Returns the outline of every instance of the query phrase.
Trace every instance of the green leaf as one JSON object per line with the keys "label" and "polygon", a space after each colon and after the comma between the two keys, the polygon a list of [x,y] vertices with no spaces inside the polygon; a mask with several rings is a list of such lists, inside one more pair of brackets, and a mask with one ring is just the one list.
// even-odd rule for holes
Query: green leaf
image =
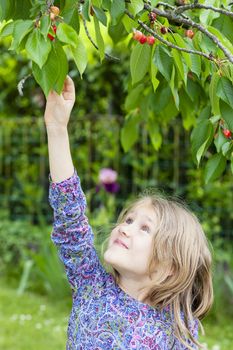
{"label": "green leaf", "polygon": [[62,92],[64,84],[65,79],[68,73],[68,64],[66,55],[62,46],[57,40],[54,44],[55,53],[59,62],[59,66],[58,64],[59,69],[57,72],[57,79],[54,86],[55,91],[59,94]]}
{"label": "green leaf", "polygon": [[167,105],[169,100],[172,98],[172,95],[170,87],[164,79],[160,82],[159,87],[152,96],[152,102],[151,107],[155,114],[162,113],[163,115],[163,112]]}
{"label": "green leaf", "polygon": [[7,22],[1,25],[0,33],[0,37],[6,37],[13,34],[14,27],[14,23],[12,20],[11,22]]}
{"label": "green leaf", "polygon": [[112,0],[112,5],[110,10],[111,20],[111,21],[113,25],[116,24],[120,17],[124,14],[125,8],[125,1],[123,0]]}
{"label": "green leaf", "polygon": [[148,130],[150,138],[151,141],[153,146],[156,151],[161,147],[162,141],[162,136],[160,132],[158,122],[152,118],[149,118],[148,123]]}
{"label": "green leaf", "polygon": [[233,153],[232,151],[231,158],[231,171],[233,175]]}
{"label": "green leaf", "polygon": [[218,83],[220,78],[219,74],[217,73],[213,73],[210,84],[209,93],[212,109],[213,114],[217,115],[220,113],[219,106],[219,98],[220,97],[216,96]]}
{"label": "green leaf", "polygon": [[104,42],[100,29],[100,27],[98,19],[94,15],[94,22],[96,38],[98,49],[100,57],[101,63],[104,58],[105,56],[105,46]]}
{"label": "green leaf", "polygon": [[5,20],[7,21],[8,20],[13,18],[13,16],[15,8],[15,1],[13,0],[0,0],[0,21]]}
{"label": "green leaf", "polygon": [[95,6],[93,6],[93,9],[96,16],[101,23],[105,26],[107,26],[107,17],[105,13],[102,9]]}
{"label": "green leaf", "polygon": [[128,33],[132,33],[132,32],[135,27],[136,26],[135,21],[130,18],[125,14],[121,19],[121,21],[123,24],[125,28]]}
{"label": "green leaf", "polygon": [[124,150],[126,152],[134,145],[138,138],[138,123],[140,119],[140,116],[134,112],[130,112],[126,117],[124,125],[122,129],[121,130],[121,143]]}
{"label": "green leaf", "polygon": [[144,6],[144,4],[143,0],[131,0],[130,3],[127,3],[127,7],[130,13],[135,16],[138,13],[142,10],[143,10]]}
{"label": "green leaf", "polygon": [[156,66],[160,72],[165,78],[169,83],[171,78],[173,65],[173,60],[170,56],[169,51],[161,45],[158,45],[155,50],[154,62]]}
{"label": "green leaf", "polygon": [[48,15],[44,15],[44,17],[43,15],[40,21],[41,22],[40,27],[40,31],[44,36],[46,39],[50,28],[51,22],[50,17]]}
{"label": "green leaf", "polygon": [[85,47],[80,39],[79,37],[78,44],[75,48],[73,47],[71,47],[72,54],[76,65],[79,71],[81,77],[82,79],[82,75],[86,68],[88,60],[87,56],[86,47]]}
{"label": "green leaf", "polygon": [[179,84],[176,84],[175,79],[175,75],[176,77],[175,73],[176,69],[175,71],[175,66],[173,66],[171,79],[170,82],[169,86],[170,86],[174,99],[175,103],[177,109],[179,109],[179,96],[177,86]]}
{"label": "green leaf", "polygon": [[[62,11],[62,17],[64,18],[64,22],[68,24],[78,33],[79,33],[80,29],[80,16],[78,11],[77,10],[77,3],[73,1],[67,1],[66,0],[64,9]],[[88,1],[85,1],[84,7],[86,3],[88,5]],[[87,5],[87,8],[88,10],[88,6]]]}
{"label": "green leaf", "polygon": [[212,123],[208,120],[202,120],[193,130],[193,131],[191,135],[192,153],[194,156],[198,166],[200,162],[201,158],[211,143],[213,138],[214,133],[214,129]]}
{"label": "green leaf", "polygon": [[233,109],[227,104],[221,100],[220,101],[220,112],[222,117],[226,123],[230,130],[231,129],[233,132]]}
{"label": "green leaf", "polygon": [[154,92],[156,91],[157,87],[158,87],[160,82],[159,81],[156,77],[158,70],[154,63],[153,59],[154,53],[152,48],[151,58],[150,73],[151,80],[153,87]]}
{"label": "green leaf", "polygon": [[233,53],[233,48],[232,44],[218,29],[211,26],[208,26],[207,28],[209,32],[215,35],[228,50],[232,55]]}
{"label": "green leaf", "polygon": [[184,81],[185,85],[187,84],[187,75],[185,71],[184,70],[184,66],[182,61],[182,57],[180,53],[179,54],[178,50],[172,49],[172,55],[174,59],[175,64],[178,70],[178,71],[180,74],[181,79]]}
{"label": "green leaf", "polygon": [[33,62],[32,65],[32,71],[35,78],[37,82],[41,87],[43,90],[46,97],[48,96],[50,90],[53,89],[55,83],[57,79],[57,73],[59,70],[59,66],[60,64],[56,54],[56,52],[53,47],[48,57],[48,59],[46,63],[43,67],[43,69],[40,69],[40,68],[37,64]]}
{"label": "green leaf", "polygon": [[216,154],[210,158],[207,162],[206,164],[204,173],[205,181],[206,184],[218,178],[223,172],[226,166],[226,158],[223,157],[222,154]]}
{"label": "green leaf", "polygon": [[109,34],[114,43],[115,44],[121,41],[122,40],[124,40],[127,35],[127,33],[123,24],[122,21],[119,21],[116,25],[112,26],[112,25],[109,26],[108,31]]}
{"label": "green leaf", "polygon": [[218,84],[217,89],[217,96],[227,103],[232,109],[233,107],[233,86],[232,82],[228,81],[230,80],[224,77],[221,77]]}
{"label": "green leaf", "polygon": [[225,137],[222,132],[221,128],[219,128],[217,135],[217,136],[214,141],[214,143],[216,147],[218,154],[221,151],[222,147],[227,141]]}
{"label": "green leaf", "polygon": [[[174,33],[170,36],[169,37],[169,41],[173,43],[182,48],[184,48],[188,49],[188,47],[184,40],[183,39],[178,33]],[[192,68],[192,64],[191,55],[185,52],[182,52],[181,50],[181,55],[182,55],[187,65],[190,69]],[[174,49],[172,49],[177,52],[179,51]]]}
{"label": "green leaf", "polygon": [[201,57],[198,55],[192,54],[191,56],[190,54],[192,63],[191,71],[197,75],[199,78],[202,71],[202,66],[201,68],[202,64]]}
{"label": "green leaf", "polygon": [[59,95],[63,88],[65,78],[67,74],[68,70],[68,65],[66,56],[62,47],[60,43],[56,42],[52,47],[52,49],[45,64],[41,70],[38,65],[33,62],[32,67],[33,74],[36,80],[43,90],[46,97],[48,96],[50,90],[55,90]]}
{"label": "green leaf", "polygon": [[51,43],[49,40],[45,41],[45,39],[38,29],[34,29],[32,33],[29,36],[26,43],[25,48],[28,55],[31,60],[38,64],[39,67],[42,68],[48,57],[49,53],[51,50]]}
{"label": "green leaf", "polygon": [[142,93],[144,89],[144,84],[139,84],[131,90],[127,97],[125,102],[125,106],[126,110],[131,110],[137,108],[139,104],[139,100]]}
{"label": "green leaf", "polygon": [[89,18],[90,10],[90,0],[85,0],[85,2],[83,4],[82,9],[82,13],[84,17],[84,19],[87,19],[85,20],[90,21],[90,16]]}
{"label": "green leaf", "polygon": [[13,39],[13,41],[9,49],[10,50],[16,50],[26,35],[31,32],[34,27],[34,22],[31,20],[18,20],[14,22]]}
{"label": "green leaf", "polygon": [[130,59],[130,68],[132,80],[133,85],[138,82],[142,80],[148,71],[149,66],[150,62],[150,57],[151,49],[149,45],[143,45],[139,43],[137,43],[133,48]]}
{"label": "green leaf", "polygon": [[227,157],[232,151],[233,144],[230,142],[228,141],[224,143],[222,147],[222,152],[225,157]]}
{"label": "green leaf", "polygon": [[65,23],[60,23],[57,28],[57,32],[56,33],[57,37],[60,41],[70,45],[74,47],[76,47],[78,43],[78,35],[76,31],[69,25]]}

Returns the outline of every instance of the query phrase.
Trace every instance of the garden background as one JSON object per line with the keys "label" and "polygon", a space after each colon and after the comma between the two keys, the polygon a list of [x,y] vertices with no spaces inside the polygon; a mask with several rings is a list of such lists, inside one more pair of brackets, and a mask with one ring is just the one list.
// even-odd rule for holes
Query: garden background
{"label": "garden background", "polygon": [[[148,187],[156,188],[184,199],[200,219],[213,248],[214,265],[213,270],[215,301],[211,312],[203,321],[207,334],[201,338],[209,349],[233,350],[233,255],[232,209],[233,197],[232,174],[228,166],[220,178],[207,184],[204,181],[204,170],[195,166],[191,153],[190,128],[184,128],[182,118],[177,118],[162,128],[163,142],[158,152],[155,151],[142,121],[137,131],[139,137],[130,150],[124,153],[121,142],[121,129],[124,122],[125,111],[124,107],[127,91],[128,61],[127,52],[120,46],[115,49],[114,55],[120,57],[121,63],[105,60],[101,64],[95,50],[90,50],[89,64],[81,80],[73,61],[69,61],[69,73],[75,82],[77,98],[69,126],[71,148],[74,164],[81,178],[88,202],[88,215],[96,236],[96,246],[101,256],[101,243],[125,202]],[[31,73],[31,67],[26,58],[8,50],[10,38],[1,38],[0,43],[0,238],[0,348],[7,350],[37,350],[52,349],[61,350],[65,348],[67,322],[71,304],[71,294],[55,249],[50,241],[49,235],[52,229],[53,214],[48,202],[49,172],[47,140],[43,117],[45,98],[43,92],[33,78],[29,78],[24,85],[24,95],[20,96],[17,87],[19,80]],[[108,192],[99,182],[99,171],[104,168],[113,168],[118,174],[119,191],[115,193]],[[164,102],[163,97],[158,95],[158,109]]]}

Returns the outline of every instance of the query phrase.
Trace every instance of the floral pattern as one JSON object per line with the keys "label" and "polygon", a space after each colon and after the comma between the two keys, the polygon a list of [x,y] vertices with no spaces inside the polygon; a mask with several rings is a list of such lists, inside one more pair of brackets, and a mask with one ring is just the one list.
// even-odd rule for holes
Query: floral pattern
{"label": "floral pattern", "polygon": [[[101,264],[94,246],[94,235],[85,214],[86,204],[86,198],[81,188],[80,181],[75,168],[74,173],[70,178],[58,183],[54,183],[49,174],[49,202],[54,212],[53,229],[51,239],[58,248],[58,253],[65,267],[66,272],[72,291],[73,304],[68,325],[67,337],[68,337],[66,350],[124,350],[128,349],[149,350],[185,350],[184,346],[173,336],[172,317],[168,307],[160,311],[129,296],[116,284],[111,274],[107,273]],[[198,320],[192,324],[192,332],[197,338],[198,328]]]}

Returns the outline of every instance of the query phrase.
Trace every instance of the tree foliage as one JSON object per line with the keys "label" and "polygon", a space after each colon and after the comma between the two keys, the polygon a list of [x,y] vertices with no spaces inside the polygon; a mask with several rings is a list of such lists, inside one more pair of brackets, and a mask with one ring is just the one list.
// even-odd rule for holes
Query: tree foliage
{"label": "tree foliage", "polygon": [[[14,50],[19,54],[24,51],[30,61],[32,74],[47,97],[51,88],[60,93],[69,70],[69,60],[74,60],[81,78],[88,64],[88,48],[81,32],[86,32],[86,37],[98,51],[100,62],[110,59],[121,62],[121,57],[115,57],[114,48],[121,46],[123,50],[128,52],[127,96],[125,102],[125,122],[121,132],[121,141],[125,151],[129,150],[139,137],[138,126],[143,122],[148,131],[154,148],[157,152],[162,144],[162,134],[161,129],[174,119],[181,116],[185,130],[192,129],[191,137],[193,158],[198,167],[204,157],[206,182],[212,181],[221,175],[227,166],[231,166],[233,173],[233,142],[232,138],[233,126],[233,13],[231,9],[230,1],[224,0],[191,1],[183,0],[161,2],[156,0],[83,0],[75,1],[67,0],[53,1],[13,0],[7,1],[0,0],[1,37],[11,36],[12,40],[9,50]],[[110,48],[107,44],[107,37],[112,39]],[[90,34],[90,24],[95,29]]]}

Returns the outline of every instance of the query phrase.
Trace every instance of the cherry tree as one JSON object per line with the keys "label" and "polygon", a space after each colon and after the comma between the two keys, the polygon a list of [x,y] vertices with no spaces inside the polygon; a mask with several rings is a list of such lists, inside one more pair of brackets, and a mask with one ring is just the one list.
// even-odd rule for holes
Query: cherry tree
{"label": "cherry tree", "polygon": [[[140,122],[147,128],[154,150],[158,151],[162,144],[162,129],[176,118],[182,118],[184,129],[191,130],[191,141],[193,158],[198,167],[202,162],[205,167],[205,183],[218,178],[229,165],[233,173],[233,45],[233,21],[232,2],[225,0],[202,0],[198,1],[178,0],[163,1],[153,0],[64,0],[57,1],[35,0],[0,0],[0,37],[10,36],[12,40],[9,49],[15,51],[20,55],[23,51],[31,62],[31,74],[41,87],[46,97],[52,88],[61,93],[64,81],[69,69],[69,59],[74,61],[81,78],[88,64],[88,52],[86,41],[90,41],[98,53],[100,61],[104,64],[104,60],[114,60],[121,64],[121,58],[113,54],[115,45],[121,46],[128,51],[129,63],[127,94],[125,105],[125,122],[120,136],[124,150],[128,151],[138,139]],[[112,40],[112,50],[106,47],[104,31],[104,26]],[[20,94],[27,76],[18,84]],[[90,35],[89,26],[92,22],[94,29],[94,35]],[[86,34],[86,40],[81,37],[80,32],[82,28]]]}

